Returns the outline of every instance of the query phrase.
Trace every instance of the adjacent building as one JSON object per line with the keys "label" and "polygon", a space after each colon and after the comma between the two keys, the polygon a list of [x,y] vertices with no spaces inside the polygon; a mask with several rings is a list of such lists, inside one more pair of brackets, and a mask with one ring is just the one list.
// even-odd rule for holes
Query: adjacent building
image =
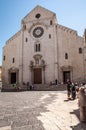
{"label": "adjacent building", "polygon": [[34,9],[21,20],[21,29],[13,36],[7,41],[5,46],[3,48],[3,54],[2,69],[3,71],[2,76],[3,88],[7,88],[11,87],[11,84],[16,83],[18,86],[22,87],[22,85],[25,85],[29,83],[36,84],[51,84],[49,83],[56,80],[59,82],[63,82],[64,84],[68,78],[72,81],[76,81],[80,82],[85,81],[86,77],[86,39],[85,41],[86,35],[86,30],[83,37],[79,36],[76,31],[72,29],[59,24],[57,17],[56,19],[56,14],[40,6],[36,6]]}

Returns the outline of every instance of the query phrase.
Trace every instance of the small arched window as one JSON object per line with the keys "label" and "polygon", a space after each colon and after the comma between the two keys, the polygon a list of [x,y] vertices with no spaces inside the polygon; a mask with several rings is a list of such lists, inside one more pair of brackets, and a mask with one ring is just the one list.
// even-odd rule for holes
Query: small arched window
{"label": "small arched window", "polygon": [[35,45],[36,53],[38,49],[37,48],[37,44],[35,44]]}
{"label": "small arched window", "polygon": [[28,38],[26,37],[25,41],[28,42]]}
{"label": "small arched window", "polygon": [[3,58],[4,62],[6,58],[4,55]]}
{"label": "small arched window", "polygon": [[12,60],[13,64],[15,62],[15,58],[13,56],[13,62]]}
{"label": "small arched window", "polygon": [[79,54],[82,54],[82,48],[79,48]]}
{"label": "small arched window", "polygon": [[52,20],[50,20],[50,25],[52,25]]}
{"label": "small arched window", "polygon": [[49,39],[51,39],[51,34],[49,34]]}
{"label": "small arched window", "polygon": [[40,52],[40,44],[35,44],[35,47],[34,48],[36,52]]}
{"label": "small arched window", "polygon": [[68,59],[68,53],[65,53],[65,59]]}
{"label": "small arched window", "polygon": [[40,44],[38,44],[38,51],[40,51]]}

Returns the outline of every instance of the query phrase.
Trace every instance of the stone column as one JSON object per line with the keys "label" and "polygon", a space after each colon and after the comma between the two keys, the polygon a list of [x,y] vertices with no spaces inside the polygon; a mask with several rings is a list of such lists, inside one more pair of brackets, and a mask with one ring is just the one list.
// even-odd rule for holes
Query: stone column
{"label": "stone column", "polygon": [[34,75],[33,74],[34,70],[33,67],[30,67],[30,81],[29,79],[30,84],[33,84],[34,83],[33,78]]}
{"label": "stone column", "polygon": [[42,70],[42,84],[45,84],[45,67],[43,67]]}
{"label": "stone column", "polygon": [[22,85],[22,65],[20,65],[19,68],[19,85]]}
{"label": "stone column", "polygon": [[54,56],[55,62],[55,80],[56,78],[59,82],[60,79],[59,74],[59,53],[58,40],[58,27],[55,23],[54,28],[54,35],[55,33],[54,38],[54,42],[55,54],[55,58]]}

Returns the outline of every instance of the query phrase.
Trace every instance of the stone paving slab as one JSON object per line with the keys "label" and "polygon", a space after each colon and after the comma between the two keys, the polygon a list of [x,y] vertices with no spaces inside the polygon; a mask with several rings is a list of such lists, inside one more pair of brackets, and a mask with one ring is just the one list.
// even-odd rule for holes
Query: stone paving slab
{"label": "stone paving slab", "polygon": [[6,127],[1,127],[0,130],[11,130],[11,126],[4,126]]}
{"label": "stone paving slab", "polygon": [[85,123],[81,123],[79,119],[79,114],[78,99],[74,100],[71,100],[67,101],[66,98],[67,98],[66,91],[28,91],[24,92],[0,92],[0,130],[86,130],[86,125]]}

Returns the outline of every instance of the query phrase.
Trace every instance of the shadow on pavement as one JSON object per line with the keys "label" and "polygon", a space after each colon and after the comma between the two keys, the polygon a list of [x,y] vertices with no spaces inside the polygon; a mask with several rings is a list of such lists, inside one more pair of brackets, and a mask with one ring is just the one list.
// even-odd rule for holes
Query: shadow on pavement
{"label": "shadow on pavement", "polygon": [[[3,103],[4,101],[4,104],[0,104],[0,118],[1,116],[0,121],[0,128],[3,127],[7,126],[11,126],[11,130],[45,130],[43,124],[43,123],[36,117],[41,116],[42,111],[43,113],[48,111],[46,107],[49,104],[55,100],[56,96],[55,94],[48,94],[48,96],[47,97],[43,99],[43,104],[40,99],[45,95],[43,94],[38,93],[38,95],[36,95],[36,93],[29,92],[31,93],[26,93],[26,95],[23,98],[23,94],[25,94],[25,93],[14,93],[12,94],[8,93],[7,92],[7,96],[8,97],[4,97],[2,100]],[[5,96],[4,94],[6,94],[6,93],[3,93],[2,96],[2,97]],[[34,95],[36,96],[31,96]]]}
{"label": "shadow on pavement", "polygon": [[[75,126],[71,126],[72,130],[86,130],[86,122],[81,122]],[[75,114],[79,120],[80,122],[80,113],[78,108],[76,111],[75,109],[72,113],[71,111],[70,114]]]}

